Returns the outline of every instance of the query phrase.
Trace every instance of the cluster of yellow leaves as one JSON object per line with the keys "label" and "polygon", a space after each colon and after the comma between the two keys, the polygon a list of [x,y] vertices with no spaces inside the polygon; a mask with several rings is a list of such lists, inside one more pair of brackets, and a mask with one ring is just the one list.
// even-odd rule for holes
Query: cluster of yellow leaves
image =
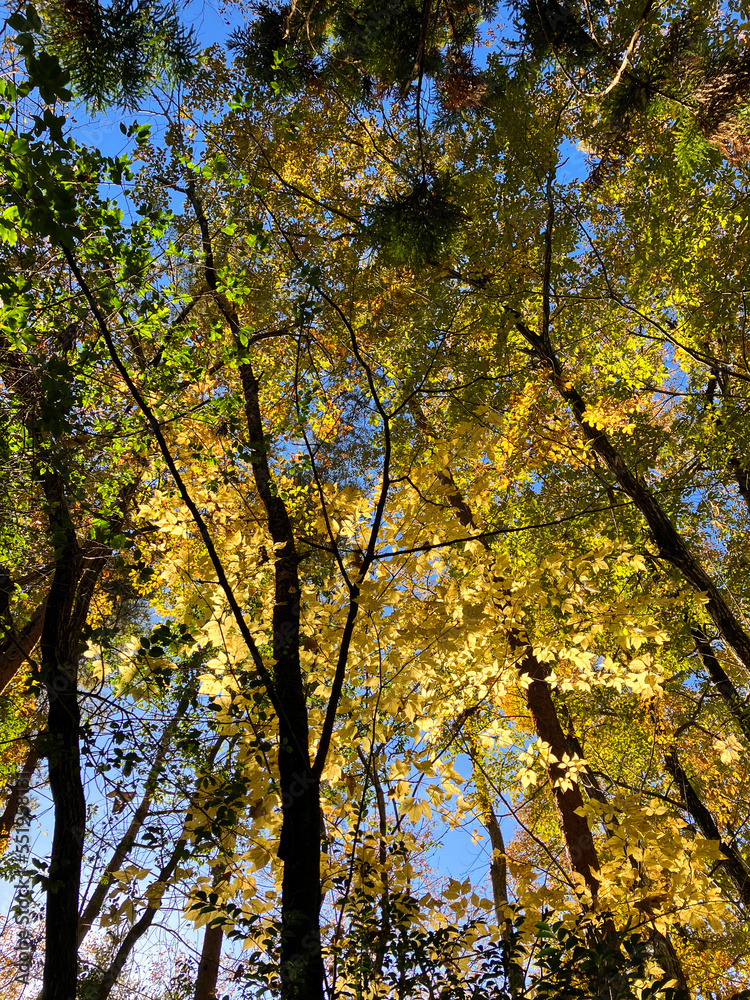
{"label": "cluster of yellow leaves", "polygon": [[604,397],[587,406],[584,415],[584,420],[588,425],[596,430],[601,430],[608,434],[618,432],[631,435],[635,428],[635,424],[632,420],[632,415],[640,409],[639,401],[632,399],[619,399],[612,397]]}
{"label": "cluster of yellow leaves", "polygon": [[701,930],[707,926],[718,931],[727,912],[719,890],[712,878],[712,867],[721,856],[718,844],[690,833],[685,822],[657,800],[645,802],[639,798],[621,796],[614,799],[610,807],[591,800],[585,808],[586,815],[595,820],[603,819],[608,825],[608,835],[601,848],[600,897],[602,906],[619,915],[623,925],[639,926],[646,920],[665,934],[673,924]]}

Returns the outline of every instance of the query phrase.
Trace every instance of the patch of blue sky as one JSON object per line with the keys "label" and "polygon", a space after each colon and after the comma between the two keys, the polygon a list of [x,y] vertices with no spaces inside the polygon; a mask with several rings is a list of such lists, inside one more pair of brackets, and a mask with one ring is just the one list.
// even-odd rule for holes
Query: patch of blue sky
{"label": "patch of blue sky", "polygon": [[588,172],[587,156],[577,145],[569,140],[565,139],[560,144],[558,148],[559,157],[556,175],[556,180],[561,183],[575,183],[584,180]]}

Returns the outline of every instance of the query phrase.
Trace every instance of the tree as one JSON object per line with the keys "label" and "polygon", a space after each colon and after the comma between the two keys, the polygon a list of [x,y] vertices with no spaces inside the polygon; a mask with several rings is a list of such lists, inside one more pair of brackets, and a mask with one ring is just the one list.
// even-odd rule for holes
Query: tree
{"label": "tree", "polygon": [[[723,996],[742,983],[747,951],[743,928],[747,836],[744,687],[750,667],[742,541],[747,529],[743,256],[746,252],[745,168],[717,142],[692,161],[666,121],[680,64],[661,11],[524,9],[525,38],[504,64],[496,52],[481,72],[468,60],[477,12],[428,4],[374,39],[378,10],[267,8],[233,42],[240,64],[206,53],[178,104],[164,104],[164,139],[122,125],[141,167],[81,147],[65,135],[66,117],[28,101],[66,99],[66,76],[51,54],[30,47],[45,32],[26,14],[27,83],[6,83],[4,353],[8,418],[16,440],[31,439],[33,460],[8,467],[17,492],[44,498],[53,587],[5,625],[15,649],[40,606],[44,611],[37,678],[48,690],[49,722],[42,741],[59,810],[49,875],[45,998],[75,991],[76,946],[97,920],[123,930],[89,987],[103,1000],[165,905],[184,893],[186,918],[205,927],[196,994],[211,996],[225,941],[251,942],[252,959],[236,980],[250,992],[267,984],[285,998],[380,994],[512,995],[683,996],[723,977]],[[100,862],[80,925],[76,884],[85,818],[79,754],[81,690],[76,675],[84,646],[113,699],[157,746],[155,760],[86,742],[98,765],[143,775],[127,820]],[[432,882],[425,847],[441,825],[474,816],[490,834],[492,901],[468,881]],[[629,111],[617,136],[618,166],[566,184],[559,179],[560,144],[575,141],[605,155],[614,112],[636,96],[647,113]],[[149,618],[95,629],[88,608],[108,572],[112,588],[148,603]],[[699,95],[712,66],[730,67],[719,16],[703,18]],[[141,840],[156,802],[169,814],[157,850]],[[717,113],[723,123],[739,112],[734,90]],[[16,552],[37,543],[27,523],[15,537]],[[738,946],[728,957],[712,936],[724,929]],[[520,832],[506,845],[502,816],[512,815]],[[12,104],[32,110],[29,127],[16,125]],[[664,73],[647,85],[642,68],[650,58]],[[459,777],[465,752],[475,774]]]}

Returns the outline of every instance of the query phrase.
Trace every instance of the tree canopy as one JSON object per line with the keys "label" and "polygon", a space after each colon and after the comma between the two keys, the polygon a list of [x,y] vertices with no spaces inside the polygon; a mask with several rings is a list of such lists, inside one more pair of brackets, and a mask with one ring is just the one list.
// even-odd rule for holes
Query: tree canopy
{"label": "tree canopy", "polygon": [[[750,561],[750,369],[746,351],[750,109],[746,4],[397,2],[228,5],[240,27],[207,47],[168,4],[49,2],[10,13],[3,37],[0,250],[0,696],[3,877],[17,889],[0,949],[4,995],[49,1000],[280,998],[284,1000],[515,1000],[557,998],[724,1000],[750,998]],[[84,142],[99,115],[122,116],[117,142]]]}

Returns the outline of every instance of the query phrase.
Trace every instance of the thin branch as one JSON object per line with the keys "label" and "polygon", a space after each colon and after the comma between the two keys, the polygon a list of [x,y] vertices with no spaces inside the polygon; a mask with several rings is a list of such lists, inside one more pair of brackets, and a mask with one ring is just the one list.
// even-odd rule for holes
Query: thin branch
{"label": "thin branch", "polygon": [[[178,469],[162,431],[158,420],[133,380],[119,356],[107,322],[89,285],[81,271],[71,250],[63,246],[62,251],[88,303],[114,365],[147,422],[182,499],[191,514],[216,573],[219,584],[226,597],[243,639],[247,646],[259,676],[263,683],[273,707],[280,718],[284,714],[274,686],[230,584],[206,523],[191,495]],[[209,267],[213,268],[213,259],[211,255]]]}
{"label": "thin branch", "polygon": [[[384,439],[383,469],[379,496],[376,503],[370,535],[359,572],[358,580],[364,581],[375,559],[375,550],[384,516],[390,483],[390,469],[392,445],[390,426],[390,418],[379,397],[371,368],[361,353],[354,329],[340,306],[324,291],[320,290],[321,296],[338,314],[349,334],[355,358],[365,373],[371,397],[381,419]],[[324,767],[334,727],[336,714],[343,687],[351,642],[359,606],[357,600],[360,594],[360,585],[355,580],[350,589],[350,604],[341,640],[332,687],[313,768],[314,773],[319,776]]]}
{"label": "thin branch", "polygon": [[[490,538],[553,526],[573,521],[579,518],[602,512],[608,512],[613,509],[630,507],[635,506],[631,500],[621,503],[604,507],[584,509],[583,511],[548,521],[514,527],[505,527],[472,535],[462,536],[440,542],[427,544],[406,549],[394,550],[377,554],[373,557],[373,561],[422,552],[436,550],[465,542],[478,541],[482,542]],[[326,548],[304,538],[305,542],[313,547]]]}

